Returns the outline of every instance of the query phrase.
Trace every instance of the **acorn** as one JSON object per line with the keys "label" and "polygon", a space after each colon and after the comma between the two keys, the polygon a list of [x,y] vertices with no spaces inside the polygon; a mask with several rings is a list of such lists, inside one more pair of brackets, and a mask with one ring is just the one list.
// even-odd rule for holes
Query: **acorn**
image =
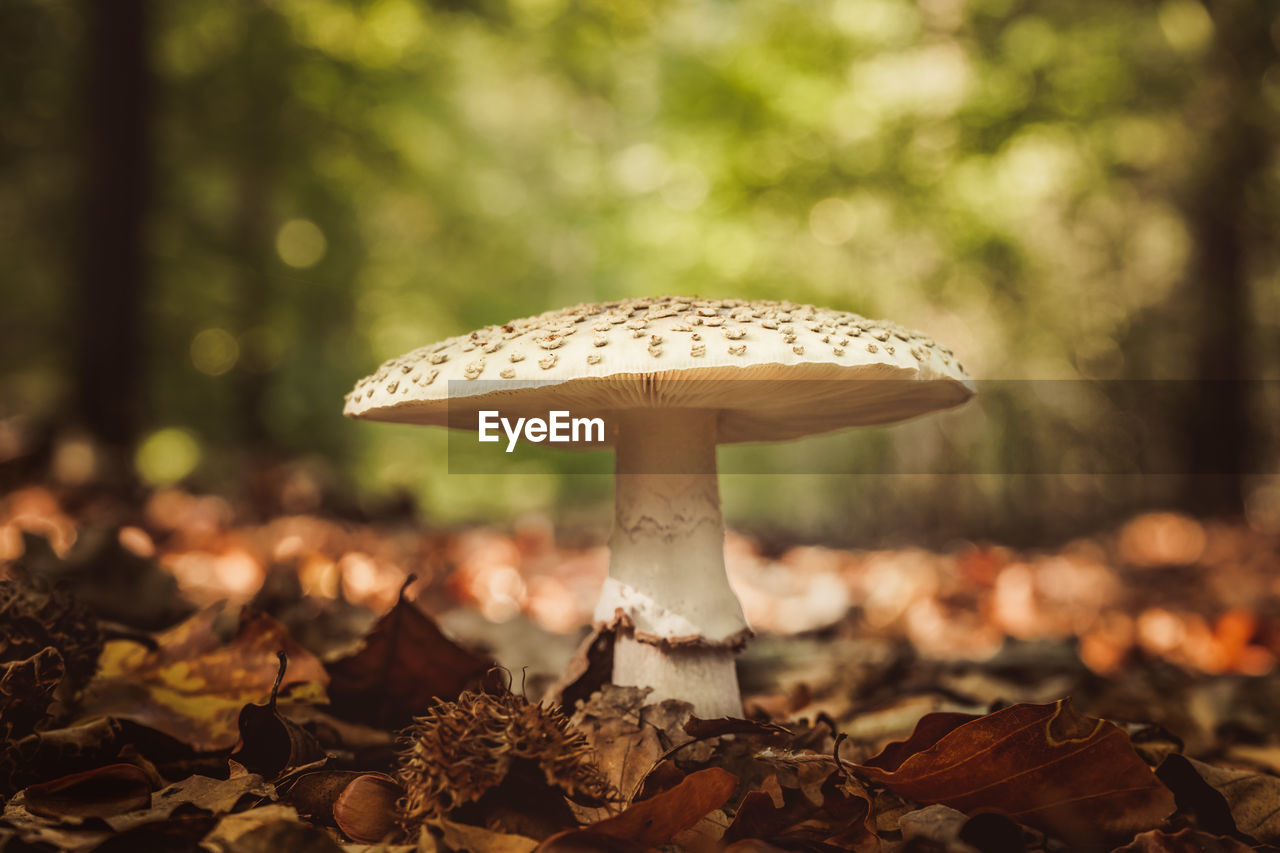
{"label": "acorn", "polygon": [[572,729],[566,716],[557,709],[544,707],[512,693],[497,694],[466,691],[455,701],[440,701],[406,730],[397,775],[405,793],[397,805],[402,829],[412,838],[424,823],[443,816],[542,838],[575,823],[565,798],[583,805],[599,805],[617,797],[606,778],[594,762],[592,751],[583,734]]}
{"label": "acorn", "polygon": [[65,673],[65,681],[60,691],[69,696],[76,694],[96,672],[103,639],[97,620],[78,602],[68,594],[41,584],[17,580],[0,580],[0,665],[27,659],[49,647],[55,649],[61,657]]}

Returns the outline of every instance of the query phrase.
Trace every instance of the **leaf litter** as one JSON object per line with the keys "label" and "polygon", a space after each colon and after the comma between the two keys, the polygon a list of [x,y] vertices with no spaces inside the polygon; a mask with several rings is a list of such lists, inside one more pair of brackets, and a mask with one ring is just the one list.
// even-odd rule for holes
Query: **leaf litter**
{"label": "leaf litter", "polygon": [[[702,720],[681,702],[651,703],[644,690],[609,685],[609,638],[591,634],[557,669],[523,672],[522,649],[581,624],[603,569],[601,549],[561,547],[542,530],[420,533],[391,522],[345,522],[301,515],[239,525],[229,503],[174,491],[152,494],[142,512],[123,505],[82,521],[48,488],[34,485],[0,498],[0,602],[13,617],[0,624],[0,847],[37,850],[392,851],[854,851],[1111,851],[1261,851],[1280,842],[1280,684],[1273,672],[1280,636],[1273,572],[1280,564],[1274,535],[1159,513],[1051,552],[1021,554],[986,544],[945,553],[795,548],[772,557],[744,536],[730,535],[729,561],[761,636],[740,662],[745,717]],[[452,639],[437,618],[466,609],[516,620],[485,649]],[[815,623],[800,604],[835,583],[859,606]],[[786,601],[755,594],[755,582],[776,589],[785,576]]]}

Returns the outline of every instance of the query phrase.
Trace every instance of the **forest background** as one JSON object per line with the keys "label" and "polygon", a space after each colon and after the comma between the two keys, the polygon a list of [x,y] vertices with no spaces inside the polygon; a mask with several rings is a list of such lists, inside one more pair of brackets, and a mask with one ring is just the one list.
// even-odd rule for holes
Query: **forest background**
{"label": "forest background", "polygon": [[566,452],[503,474],[451,474],[443,431],[352,422],[341,418],[342,394],[383,360],[442,337],[573,303],[666,293],[809,302],[919,327],[955,350],[979,384],[979,404],[902,428],[845,433],[787,445],[723,450],[725,513],[736,526],[835,543],[989,537],[1022,544],[1066,537],[1151,506],[1246,518],[1257,528],[1280,531],[1275,423],[1280,411],[1280,156],[1280,17],[1274,4],[1233,0],[1114,3],[1097,0],[816,0],[806,3],[619,0],[187,0],[183,3],[11,0],[0,7],[0,285],[0,468],[9,486],[42,465],[68,484],[97,477],[243,493],[264,470],[288,480],[293,509],[373,515],[399,506],[438,526],[553,509],[562,523],[607,524],[609,480],[591,458]]}

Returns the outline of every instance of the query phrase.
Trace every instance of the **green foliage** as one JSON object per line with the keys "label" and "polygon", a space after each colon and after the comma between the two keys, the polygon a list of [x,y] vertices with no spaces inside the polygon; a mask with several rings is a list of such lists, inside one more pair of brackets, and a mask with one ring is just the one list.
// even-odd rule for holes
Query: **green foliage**
{"label": "green foliage", "polygon": [[[974,376],[997,378],[1191,377],[1195,322],[1183,296],[1193,244],[1183,193],[1205,160],[1203,128],[1219,89],[1215,20],[1194,0],[1134,4],[1051,0],[815,0],[801,3],[712,0],[452,0],[192,0],[154,6],[153,59],[163,94],[155,119],[158,189],[150,225],[153,425],[187,427],[216,450],[255,441],[330,458],[365,491],[403,485],[422,496],[432,517],[448,519],[600,498],[600,483],[547,474],[446,478],[445,438],[430,431],[345,423],[338,417],[343,391],[384,359],[450,334],[580,301],[663,293],[791,299],[882,316],[928,331],[957,351]],[[76,49],[75,14],[57,4],[17,0],[6,11],[0,168],[0,230],[15,247],[6,275],[17,312],[34,319],[1,349],[0,406],[43,414],[58,410],[64,365],[46,335],[66,309],[48,283],[65,281],[66,200],[74,171],[68,144]],[[778,484],[750,484],[725,481],[730,511],[832,531],[852,513],[874,520],[961,486],[892,484],[893,500],[851,494],[849,481],[786,480],[793,503],[777,501]],[[1273,364],[1278,309],[1273,290],[1276,170],[1264,175],[1250,251],[1258,363]],[[937,458],[990,458],[1018,444],[1023,407],[1010,400],[1001,419],[951,435],[939,428],[910,434]],[[836,457],[843,466],[902,448],[891,435],[837,437],[753,452],[760,466]],[[981,529],[1041,492],[970,485],[972,507],[956,515]],[[1265,134],[1276,130],[1280,64],[1232,95],[1252,107]],[[1098,427],[1111,413],[1102,398],[1038,427],[1046,441]],[[1056,487],[1054,499],[1081,513],[1097,500],[1097,488]],[[1167,499],[1168,493],[1111,491],[1116,501]]]}

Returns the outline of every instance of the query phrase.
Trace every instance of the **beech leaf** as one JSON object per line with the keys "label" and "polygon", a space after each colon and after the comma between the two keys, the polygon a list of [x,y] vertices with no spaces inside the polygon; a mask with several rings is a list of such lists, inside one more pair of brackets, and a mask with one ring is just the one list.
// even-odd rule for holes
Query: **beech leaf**
{"label": "beech leaf", "polygon": [[326,665],[332,680],[329,691],[331,707],[339,716],[382,728],[400,728],[431,706],[433,699],[452,700],[494,666],[494,661],[462,648],[444,635],[433,619],[404,597],[406,582],[395,605],[377,621],[356,652]]}
{"label": "beech leaf", "polygon": [[650,798],[634,803],[618,815],[595,823],[586,828],[593,832],[632,841],[644,845],[658,845],[669,841],[677,834],[693,826],[703,817],[726,803],[737,787],[738,777],[720,768],[712,767],[689,774],[677,785]]}
{"label": "beech leaf", "polygon": [[1200,777],[1225,800],[1237,829],[1260,842],[1271,844],[1280,843],[1280,778],[1246,769],[1222,767],[1179,756],[1188,762]]}
{"label": "beech leaf", "polygon": [[27,810],[33,814],[54,818],[73,817],[77,818],[106,817],[149,807],[151,802],[152,783],[147,773],[136,765],[120,763],[68,775],[24,789],[24,799]]}
{"label": "beech leaf", "polygon": [[907,742],[892,745],[859,769],[868,778],[920,803],[942,803],[969,814],[979,810],[993,810],[1077,844],[1094,844],[1110,839],[1125,839],[1157,825],[1174,810],[1174,797],[1132,748],[1125,733],[1114,724],[1078,713],[1066,699],[1047,705],[1018,704],[983,717],[965,719],[955,714],[925,716]]}

